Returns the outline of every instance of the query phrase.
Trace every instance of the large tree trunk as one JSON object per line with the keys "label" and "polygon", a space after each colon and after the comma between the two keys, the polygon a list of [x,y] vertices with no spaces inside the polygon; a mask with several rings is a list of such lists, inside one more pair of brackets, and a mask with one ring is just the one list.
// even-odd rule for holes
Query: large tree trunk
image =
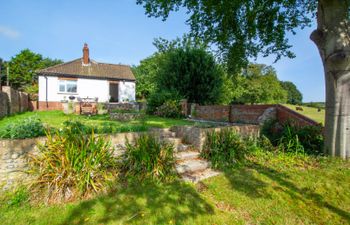
{"label": "large tree trunk", "polygon": [[324,68],[326,88],[326,104],[325,127],[325,153],[334,156],[338,156],[344,158],[350,158],[350,45],[349,0],[318,0],[317,20],[318,26],[316,30],[311,33],[311,38],[317,46],[323,62]]}

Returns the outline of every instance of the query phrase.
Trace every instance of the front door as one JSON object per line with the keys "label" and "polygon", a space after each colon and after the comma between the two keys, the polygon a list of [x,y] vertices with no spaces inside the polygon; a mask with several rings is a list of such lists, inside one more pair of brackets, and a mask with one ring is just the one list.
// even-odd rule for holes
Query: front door
{"label": "front door", "polygon": [[115,82],[112,83],[111,81],[109,84],[109,88],[110,102],[118,102],[118,88],[119,84]]}

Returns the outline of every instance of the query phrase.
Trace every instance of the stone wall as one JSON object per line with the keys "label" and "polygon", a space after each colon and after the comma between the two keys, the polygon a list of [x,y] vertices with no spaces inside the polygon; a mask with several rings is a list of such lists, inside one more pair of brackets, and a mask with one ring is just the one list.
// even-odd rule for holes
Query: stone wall
{"label": "stone wall", "polygon": [[134,110],[138,111],[140,109],[139,104],[135,102],[136,103],[110,103],[106,104],[106,106],[109,112],[113,111],[114,110]]}
{"label": "stone wall", "polygon": [[204,128],[192,126],[176,126],[171,128],[172,131],[175,132],[177,137],[181,137],[185,143],[188,143],[194,146],[197,150],[202,150],[204,144],[206,140],[206,134],[209,132],[213,132],[213,131],[217,132],[223,129],[230,129],[236,132],[244,137],[252,136],[254,137],[258,137],[260,133],[260,126],[258,125],[245,125],[241,125],[227,126],[223,127],[209,128]]}
{"label": "stone wall", "polygon": [[9,113],[10,108],[9,107],[9,99],[7,94],[2,92],[0,92],[0,118],[7,116]]}
{"label": "stone wall", "polygon": [[[0,190],[9,188],[20,181],[22,183],[30,180],[30,176],[25,172],[28,168],[28,160],[30,155],[34,155],[38,153],[38,150],[36,146],[39,143],[44,143],[46,139],[44,136],[39,138],[28,139],[14,140],[0,140]],[[128,133],[121,133],[109,135],[105,135],[106,138],[110,140],[113,146],[117,146],[124,145],[126,138],[132,143],[136,138],[143,134],[142,132],[132,132]],[[115,154],[119,154],[120,149],[116,148]]]}

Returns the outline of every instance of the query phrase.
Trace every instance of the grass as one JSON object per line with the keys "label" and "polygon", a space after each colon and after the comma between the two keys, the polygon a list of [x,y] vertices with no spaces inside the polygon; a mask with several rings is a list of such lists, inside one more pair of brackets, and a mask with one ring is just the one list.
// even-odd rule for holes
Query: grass
{"label": "grass", "polygon": [[313,107],[302,106],[303,110],[304,111],[296,111],[296,105],[286,104],[282,104],[285,106],[295,111],[312,119],[316,121],[317,122],[322,123],[324,126],[325,116],[325,110],[323,109],[322,108],[320,112],[318,112],[318,109]]}
{"label": "grass", "polygon": [[15,123],[19,123],[26,118],[36,115],[44,123],[51,127],[57,128],[61,128],[63,126],[63,122],[69,120],[77,120],[87,125],[98,127],[107,122],[117,127],[124,127],[128,126],[130,129],[125,130],[133,130],[132,127],[146,126],[147,128],[152,127],[167,128],[176,125],[190,125],[194,123],[192,122],[180,119],[174,119],[164,118],[153,116],[147,116],[143,121],[142,119],[129,121],[130,122],[122,122],[110,120],[108,114],[104,115],[87,116],[81,115],[77,115],[71,114],[67,115],[60,111],[37,111],[35,112],[27,112],[19,114],[14,115],[0,119],[0,129],[5,128],[8,124]]}
{"label": "grass", "polygon": [[28,202],[7,206],[7,202],[12,202],[0,196],[0,219],[3,224],[281,224],[285,225],[304,224],[350,224],[350,162],[336,159],[324,158],[316,158],[283,154],[277,154],[262,152],[256,152],[245,165],[224,171],[222,175],[207,180],[196,185],[175,182],[168,184],[145,183],[125,186],[116,186],[116,190],[104,195],[89,200],[62,205],[48,206],[43,205],[31,206]]}

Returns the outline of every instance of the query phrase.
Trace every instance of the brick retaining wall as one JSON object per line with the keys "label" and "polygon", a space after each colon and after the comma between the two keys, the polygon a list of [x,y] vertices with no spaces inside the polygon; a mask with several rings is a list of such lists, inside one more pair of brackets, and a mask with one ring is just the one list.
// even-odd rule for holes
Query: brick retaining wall
{"label": "brick retaining wall", "polygon": [[231,108],[230,118],[229,121],[233,123],[255,124],[260,124],[259,117],[263,115],[265,111],[269,108],[275,107],[275,105],[232,105]]}
{"label": "brick retaining wall", "polygon": [[228,122],[229,118],[230,110],[230,106],[216,105],[209,105],[205,106],[199,105],[196,104],[194,107],[194,113],[192,110],[192,118],[197,119],[207,120],[224,122]]}
{"label": "brick retaining wall", "polygon": [[196,104],[194,107],[194,111],[192,111],[192,118],[197,119],[213,121],[225,121],[233,123],[254,124],[262,124],[265,120],[270,119],[276,119],[280,122],[283,123],[287,121],[294,121],[295,124],[299,126],[314,125],[320,125],[317,122],[307,117],[284,106],[279,104],[275,105],[271,104],[261,105],[234,105],[228,106],[214,105],[202,106]]}
{"label": "brick retaining wall", "polygon": [[294,123],[295,125],[300,126],[314,126],[319,125],[321,124],[301,114],[282,105],[277,105],[277,119],[280,123],[284,123],[288,121],[290,121]]}
{"label": "brick retaining wall", "polygon": [[63,107],[61,102],[53,102],[39,101],[38,104],[38,109],[39,111],[54,110],[63,110]]}

